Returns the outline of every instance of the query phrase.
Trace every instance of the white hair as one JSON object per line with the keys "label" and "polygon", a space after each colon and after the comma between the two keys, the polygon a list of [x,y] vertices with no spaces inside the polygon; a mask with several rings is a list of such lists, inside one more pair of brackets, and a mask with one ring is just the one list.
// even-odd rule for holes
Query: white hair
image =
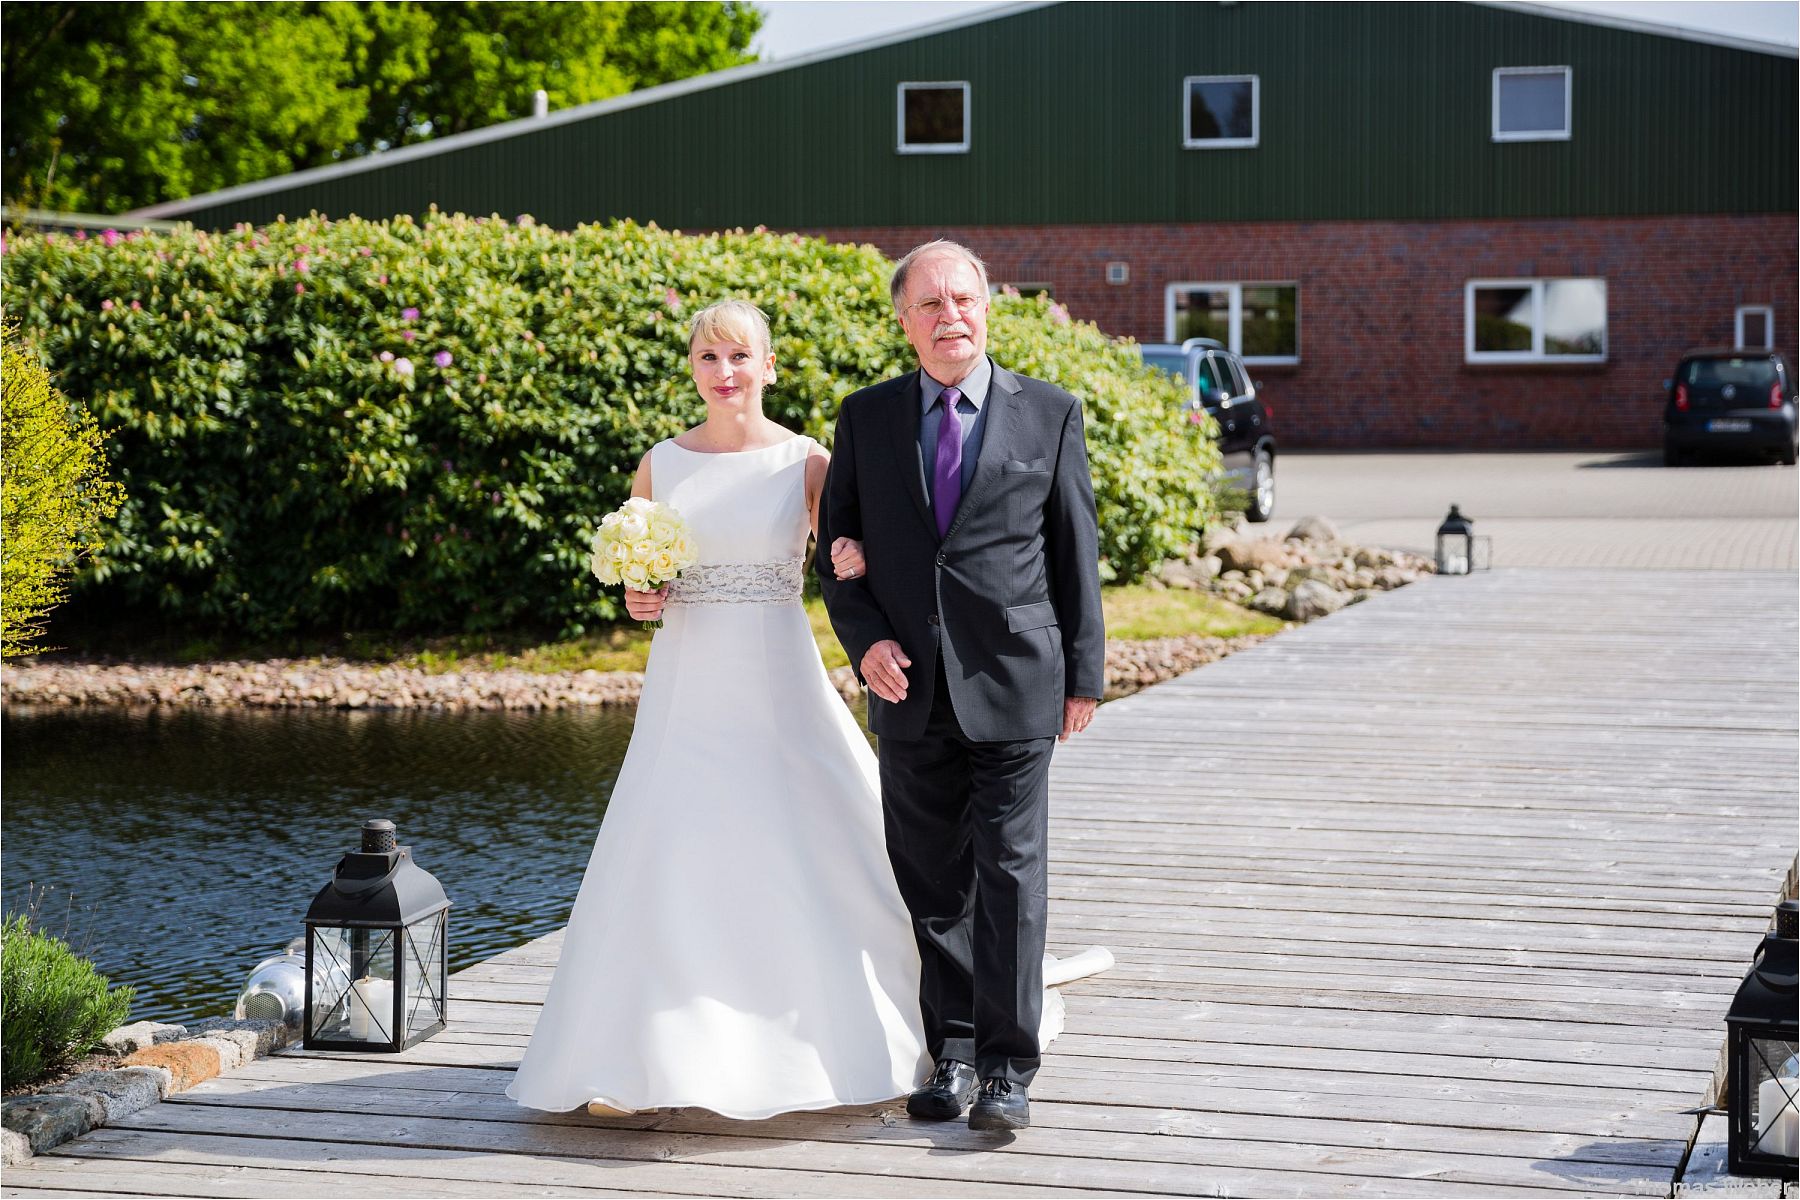
{"label": "white hair", "polygon": [[891,300],[896,311],[901,311],[906,281],[914,265],[927,258],[938,256],[952,256],[962,258],[974,268],[979,277],[984,297],[989,287],[987,269],[982,259],[966,246],[943,239],[937,239],[915,247],[899,260],[895,267],[890,284]]}

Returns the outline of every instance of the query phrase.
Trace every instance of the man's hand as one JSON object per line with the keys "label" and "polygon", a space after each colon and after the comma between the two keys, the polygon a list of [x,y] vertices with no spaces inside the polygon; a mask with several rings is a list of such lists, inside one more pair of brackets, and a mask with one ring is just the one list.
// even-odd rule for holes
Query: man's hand
{"label": "man's hand", "polygon": [[1098,699],[1087,697],[1065,697],[1063,728],[1057,740],[1065,743],[1073,734],[1082,732],[1087,728],[1097,708]]}
{"label": "man's hand", "polygon": [[866,566],[861,542],[848,537],[840,537],[834,540],[831,549],[831,556],[836,577],[841,580],[861,577],[866,574]]}
{"label": "man's hand", "polygon": [[899,703],[906,698],[908,684],[903,669],[912,665],[897,641],[889,639],[875,643],[866,653],[861,664],[861,673],[870,690],[883,699],[892,703]]}
{"label": "man's hand", "polygon": [[641,621],[655,621],[661,619],[667,594],[667,587],[651,591],[643,591],[626,586],[624,593],[627,612],[635,619]]}

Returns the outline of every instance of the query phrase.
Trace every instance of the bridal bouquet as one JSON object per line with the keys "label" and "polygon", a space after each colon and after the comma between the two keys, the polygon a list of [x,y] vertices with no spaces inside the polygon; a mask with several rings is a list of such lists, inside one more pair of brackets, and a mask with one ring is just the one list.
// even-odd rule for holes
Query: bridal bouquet
{"label": "bridal bouquet", "polygon": [[663,503],[634,496],[618,509],[603,518],[593,538],[590,568],[601,584],[621,584],[642,591],[654,590],[676,579],[683,570],[696,564],[697,555],[686,523],[677,511]]}

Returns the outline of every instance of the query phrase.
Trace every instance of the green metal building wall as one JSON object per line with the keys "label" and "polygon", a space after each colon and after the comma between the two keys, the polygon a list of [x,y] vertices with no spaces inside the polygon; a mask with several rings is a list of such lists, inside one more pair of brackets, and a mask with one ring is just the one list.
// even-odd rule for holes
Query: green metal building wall
{"label": "green metal building wall", "polygon": [[[233,201],[187,201],[181,215],[207,226],[317,212],[382,217],[427,209],[533,216],[557,226],[624,216],[676,228],[989,225],[1250,220],[1431,219],[1788,212],[1797,206],[1796,58],[1466,3],[1074,3],[1030,10],[560,124],[447,151]],[[1492,72],[1498,66],[1572,66],[1573,139],[1496,144],[1490,137]],[[1182,78],[1209,74],[1257,74],[1261,81],[1260,146],[1232,151],[1182,148]],[[894,151],[897,83],[959,80],[972,84],[970,153],[904,156]]]}

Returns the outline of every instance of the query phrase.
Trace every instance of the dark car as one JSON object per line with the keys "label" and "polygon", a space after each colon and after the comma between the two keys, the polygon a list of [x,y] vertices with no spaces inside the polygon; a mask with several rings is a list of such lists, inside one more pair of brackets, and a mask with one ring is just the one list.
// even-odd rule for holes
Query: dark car
{"label": "dark car", "polygon": [[1682,357],[1673,378],[1664,382],[1668,397],[1664,412],[1664,460],[1667,465],[1680,465],[1696,454],[1767,455],[1788,466],[1796,462],[1797,440],[1795,395],[1792,374],[1782,355],[1771,350],[1691,351]]}
{"label": "dark car", "polygon": [[1205,410],[1213,416],[1219,428],[1219,448],[1229,482],[1249,496],[1245,516],[1251,522],[1269,521],[1275,505],[1275,472],[1276,445],[1271,426],[1272,414],[1240,358],[1214,339],[1194,338],[1180,344],[1147,344],[1140,347],[1145,362],[1167,371],[1189,385],[1189,411]]}

